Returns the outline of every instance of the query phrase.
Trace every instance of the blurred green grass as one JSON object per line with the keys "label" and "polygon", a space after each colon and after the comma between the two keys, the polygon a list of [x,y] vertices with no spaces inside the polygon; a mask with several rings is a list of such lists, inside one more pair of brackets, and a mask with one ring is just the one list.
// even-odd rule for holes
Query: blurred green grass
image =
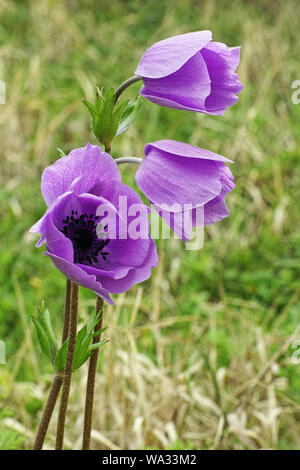
{"label": "blurred green grass", "polygon": [[[56,146],[66,151],[95,141],[90,130],[90,121],[81,99],[93,100],[96,86],[116,86],[132,74],[144,50],[154,42],[169,36],[195,30],[212,29],[214,39],[232,46],[242,44],[240,75],[245,87],[237,104],[222,117],[200,115],[161,108],[145,101],[136,126],[115,141],[113,155],[142,156],[144,143],[162,138],[182,140],[222,154],[236,162],[233,168],[237,187],[228,198],[231,217],[206,230],[204,247],[200,252],[186,251],[180,242],[159,242],[160,266],[153,279],[143,284],[143,297],[137,319],[139,325],[159,322],[171,316],[197,317],[204,326],[198,338],[193,321],[173,323],[167,328],[161,327],[159,340],[150,328],[136,337],[137,349],[160,367],[159,341],[163,344],[163,362],[173,376],[191,367],[195,359],[208,354],[214,366],[206,362],[197,382],[225,367],[231,371],[226,393],[239,387],[243,379],[239,372],[248,360],[252,368],[249,377],[255,377],[299,324],[300,299],[299,270],[300,264],[299,199],[300,195],[299,140],[300,107],[291,103],[291,82],[299,78],[298,55],[300,44],[298,31],[299,3],[293,0],[273,2],[263,1],[137,1],[21,1],[1,0],[0,5],[0,79],[5,80],[7,88],[7,104],[0,107],[1,167],[0,208],[1,271],[0,338],[6,342],[8,364],[0,369],[0,403],[13,410],[13,417],[29,428],[37,425],[42,396],[32,406],[31,395],[20,400],[14,396],[9,383],[41,383],[50,370],[40,355],[29,317],[43,298],[55,318],[56,331],[60,330],[63,307],[64,278],[34,245],[35,238],[28,234],[28,229],[43,213],[45,208],[40,192],[40,178],[43,168],[57,159]],[[294,431],[299,414],[300,394],[299,366],[290,363],[292,349],[288,346],[278,358],[279,370],[277,379],[284,378],[286,389],[274,392],[282,409],[288,408],[287,415],[281,410],[274,436],[264,435],[264,444],[276,448],[300,448],[299,432]],[[221,440],[221,448],[246,448],[252,446],[225,426],[228,437]],[[126,295],[129,303],[122,308],[116,323],[126,328],[129,324],[132,300],[137,296],[138,287]],[[193,445],[211,448],[214,440],[194,437]],[[123,166],[124,181],[135,185],[133,169]],[[82,309],[93,302],[93,294],[82,290]],[[261,365],[258,332],[266,348]],[[125,94],[131,96],[139,89],[136,85]],[[179,438],[186,442],[191,440],[178,430]],[[257,424],[252,416],[249,426],[253,430]],[[266,400],[262,384],[260,402]],[[176,361],[184,355],[180,370]],[[145,446],[153,446],[153,442],[145,438]],[[226,413],[235,409],[232,403]]]}

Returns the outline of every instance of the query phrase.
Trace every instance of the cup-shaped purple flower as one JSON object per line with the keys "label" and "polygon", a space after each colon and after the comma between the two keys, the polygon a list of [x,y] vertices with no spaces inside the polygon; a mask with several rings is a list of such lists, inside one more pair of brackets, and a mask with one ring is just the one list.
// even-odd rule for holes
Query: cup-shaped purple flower
{"label": "cup-shaped purple flower", "polygon": [[186,241],[190,239],[193,227],[212,224],[221,220],[230,214],[225,202],[225,196],[235,187],[233,175],[225,163],[233,163],[221,155],[184,143],[171,140],[161,140],[145,145],[145,156],[136,174],[136,180],[139,187],[149,200],[153,207],[179,237]]}
{"label": "cup-shaped purple flower", "polygon": [[223,115],[226,109],[235,104],[238,99],[237,95],[243,87],[235,71],[239,63],[240,57],[240,47],[227,47],[224,43],[212,42],[212,33],[208,31],[198,31],[168,38],[153,45],[144,53],[135,73],[142,78],[144,84],[140,92],[142,96],[153,102],[163,106],[184,110],[194,111],[208,114]]}
{"label": "cup-shaped purple flower", "polygon": [[[41,238],[36,246],[40,246],[45,243],[47,250],[44,254],[50,257],[57,268],[70,280],[92,290],[109,303],[113,303],[110,297],[110,293],[121,293],[130,289],[133,285],[149,278],[151,274],[151,268],[157,265],[157,254],[155,244],[149,235],[149,228],[147,218],[142,219],[146,225],[142,228],[140,237],[130,237],[130,224],[135,222],[135,214],[131,215],[127,209],[136,205],[140,208],[145,207],[137,193],[121,182],[121,176],[117,165],[109,154],[102,152],[99,147],[88,144],[86,147],[74,150],[68,155],[61,158],[44,170],[42,177],[42,193],[48,208],[43,217],[31,228],[31,232],[41,233]],[[110,230],[111,226],[107,228],[109,217],[115,221],[114,234]],[[120,201],[124,201],[123,210],[119,210]]]}

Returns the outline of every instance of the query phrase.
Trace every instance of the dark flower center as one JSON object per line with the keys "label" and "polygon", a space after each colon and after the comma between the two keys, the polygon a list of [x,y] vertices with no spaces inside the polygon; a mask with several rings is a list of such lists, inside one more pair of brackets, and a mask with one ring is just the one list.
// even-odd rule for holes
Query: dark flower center
{"label": "dark flower center", "polygon": [[92,214],[90,216],[86,213],[82,214],[79,217],[77,212],[72,211],[72,215],[63,220],[64,228],[61,230],[64,235],[72,241],[74,252],[74,262],[77,263],[91,265],[98,261],[98,256],[101,255],[102,259],[106,260],[108,253],[105,248],[111,239],[107,238],[103,239],[99,238],[96,231],[99,217]]}

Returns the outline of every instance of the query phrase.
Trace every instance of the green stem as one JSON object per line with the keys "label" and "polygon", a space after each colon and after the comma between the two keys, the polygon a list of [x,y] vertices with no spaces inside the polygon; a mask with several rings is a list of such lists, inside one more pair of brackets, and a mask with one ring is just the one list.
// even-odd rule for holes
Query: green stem
{"label": "green stem", "polygon": [[[92,419],[94,396],[95,380],[96,376],[98,356],[99,350],[95,349],[92,353],[90,358],[89,365],[87,385],[86,394],[85,411],[84,422],[83,439],[82,450],[89,450],[90,446],[92,423]],[[101,312],[99,320],[95,327],[95,331],[98,331],[102,329],[103,315],[103,299],[98,296],[96,306],[96,313]],[[101,337],[101,333],[93,338],[93,344],[99,342]]]}
{"label": "green stem", "polygon": [[[63,381],[63,376],[57,374],[54,378],[51,386],[49,394],[38,430],[33,448],[33,450],[41,450],[43,446],[49,425],[52,416],[59,394]],[[68,333],[70,315],[71,293],[71,283],[67,278],[66,285],[65,307],[64,318],[64,323],[62,339],[62,344],[67,337]]]}
{"label": "green stem", "polygon": [[72,373],[73,359],[75,347],[77,329],[78,307],[78,292],[79,288],[77,284],[72,283],[71,290],[71,307],[69,328],[68,339],[68,345],[66,361],[61,398],[58,421],[57,427],[56,444],[56,450],[62,450],[63,448],[65,424],[66,415],[70,391]]}
{"label": "green stem", "polygon": [[142,80],[142,77],[135,75],[132,77],[131,77],[121,84],[120,87],[116,90],[115,95],[115,99],[117,103],[117,101],[122,93],[130,86],[138,81]]}

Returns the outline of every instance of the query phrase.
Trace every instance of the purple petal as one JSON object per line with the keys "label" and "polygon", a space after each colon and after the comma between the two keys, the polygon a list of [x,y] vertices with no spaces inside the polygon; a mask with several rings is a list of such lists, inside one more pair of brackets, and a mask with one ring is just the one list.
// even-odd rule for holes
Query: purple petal
{"label": "purple petal", "polygon": [[[177,211],[163,210],[162,207],[156,205],[151,202],[151,206],[159,215],[178,237],[184,241],[188,241],[189,240],[192,228],[192,209],[183,211],[184,210]],[[197,208],[194,209],[197,210]]]}
{"label": "purple petal", "polygon": [[42,176],[42,193],[47,205],[51,205],[57,197],[70,190],[78,194],[82,193],[86,193],[97,184],[105,183],[109,181],[121,181],[120,173],[117,165],[110,155],[101,151],[100,147],[89,144],[85,147],[73,150],[68,155],[61,158],[52,165],[45,169]]}
{"label": "purple petal", "polygon": [[144,85],[141,90],[141,94],[150,100],[162,105],[166,104],[159,99],[167,100],[173,103],[171,107],[190,110],[193,109],[204,108],[206,97],[211,93],[210,79],[205,62],[200,52],[191,58],[177,71],[172,74],[162,78],[156,79],[144,78]]}
{"label": "purple petal", "polygon": [[186,241],[190,238],[193,227],[213,223],[229,215],[224,198],[235,186],[233,176],[229,168],[225,165],[229,160],[215,153],[176,141],[163,140],[145,145],[145,158],[141,164],[136,175],[136,179],[140,188],[148,198],[152,206],[179,237]]}
{"label": "purple petal", "polygon": [[193,56],[212,40],[212,36],[210,31],[198,31],[168,38],[157,43],[150,47],[144,54],[136,70],[135,74],[145,78],[162,78],[175,72]]}
{"label": "purple petal", "polygon": [[193,206],[202,205],[206,203],[220,194],[222,187],[220,180],[222,172],[224,157],[175,141],[159,141],[145,146],[145,157],[136,174],[136,180],[140,188],[143,192],[154,204],[159,206],[164,209],[175,204],[179,206],[178,211],[182,211],[185,204],[192,204]]}
{"label": "purple petal", "polygon": [[164,107],[167,107],[180,110],[192,111],[193,112],[198,112],[211,115],[211,114],[216,115],[224,115],[224,110],[217,111],[211,112],[204,109],[204,107],[199,109],[200,108],[190,106],[186,106],[179,103],[166,98],[155,96],[157,95],[146,94],[144,91],[144,87],[142,87],[140,93],[143,96],[150,101]]}
{"label": "purple petal", "polygon": [[51,208],[51,212],[54,223],[58,229],[62,230],[64,226],[63,220],[68,216],[72,215],[72,211],[77,212],[79,215],[85,213],[91,214],[95,215],[99,206],[103,204],[113,212],[117,214],[116,208],[108,201],[105,198],[91,194],[85,193],[79,195],[69,192],[59,197]]}
{"label": "purple petal", "polygon": [[154,147],[167,153],[183,157],[203,159],[210,160],[227,163],[234,163],[225,157],[210,151],[185,143],[178,141],[165,139],[156,141],[145,146],[145,153],[147,153],[150,147]]}
{"label": "purple petal", "polygon": [[47,248],[50,252],[71,262],[73,262],[74,256],[73,244],[61,231],[64,226],[63,220],[68,216],[70,216],[73,210],[79,214],[85,213],[96,214],[97,208],[102,204],[110,208],[113,212],[117,214],[116,208],[108,201],[104,198],[89,194],[85,194],[77,195],[71,192],[69,192],[60,196],[46,213],[30,230],[33,233],[41,233],[42,237],[36,245],[38,247],[47,242]]}
{"label": "purple petal", "polygon": [[[109,184],[104,185],[104,195],[112,200],[111,202],[104,198],[89,194],[83,194],[79,195],[69,192],[59,197],[55,202],[42,221],[34,226],[34,231],[42,233],[43,237],[39,244],[46,242],[49,252],[53,253],[63,258],[73,261],[74,255],[72,242],[62,234],[60,230],[64,227],[63,220],[74,211],[80,214],[85,213],[96,214],[98,207],[103,204],[115,215],[118,222],[117,233],[120,223],[120,217],[117,209],[119,205],[119,196],[126,197],[126,205],[122,211],[126,211],[124,219],[122,213],[122,218],[125,231],[124,234],[124,239],[111,239],[109,245],[109,259],[104,261],[101,256],[93,267],[105,271],[111,271],[114,273],[120,273],[120,267],[122,267],[123,273],[126,266],[134,267],[142,264],[148,252],[151,241],[148,232],[149,223],[147,215],[148,209],[142,202],[138,194],[133,190],[124,184],[116,182],[113,185]],[[134,203],[146,208],[145,212],[146,216],[145,221],[147,232],[147,238],[133,240],[128,235],[128,228],[134,217],[126,216],[128,210]]]}
{"label": "purple petal", "polygon": [[220,221],[229,216],[230,214],[224,199],[219,199],[215,198],[217,199],[212,201],[205,205],[204,210],[204,223],[205,225],[209,225]]}
{"label": "purple petal", "polygon": [[69,280],[78,284],[81,286],[91,289],[93,291],[107,302],[113,306],[113,301],[109,296],[109,292],[104,288],[102,287],[102,283],[96,280],[96,276],[88,274],[78,266],[52,253],[46,252],[44,254],[50,257],[55,265]]}
{"label": "purple petal", "polygon": [[[111,253],[110,260],[110,266],[120,265],[127,266],[138,266],[142,264],[147,254],[151,240],[148,233],[149,225],[148,218],[146,215],[149,209],[142,202],[139,195],[136,192],[126,185],[122,183],[114,183],[114,185],[106,184],[102,193],[105,198],[111,202],[114,206],[118,208],[118,213],[122,216],[119,220],[117,229],[120,229],[121,233],[119,239],[111,240],[109,245]],[[144,223],[143,232],[147,233],[147,238],[141,238],[133,240],[128,233],[131,224],[136,217],[128,215],[124,219],[124,213],[127,214],[129,208],[135,205],[141,209],[144,208],[145,217]],[[104,269],[105,263],[100,258],[98,266]],[[124,207],[119,207],[120,203]],[[122,224],[121,230],[120,228],[120,224]]]}
{"label": "purple petal", "polygon": [[133,268],[129,270],[127,275],[119,279],[115,279],[106,277],[101,280],[103,285],[109,292],[114,293],[120,293],[124,292],[128,290],[134,285],[138,283],[142,282],[148,279],[151,275],[151,269],[157,266],[158,258],[156,247],[154,242],[151,238],[148,251],[144,260],[142,264],[138,267]]}
{"label": "purple petal", "polygon": [[[105,285],[112,285],[112,292],[122,292],[134,284],[148,278],[152,267],[158,262],[155,246],[149,235],[148,208],[142,202],[138,194],[121,182],[119,169],[111,156],[103,152],[97,147],[89,145],[87,147],[75,150],[44,171],[42,186],[45,199],[50,206],[43,217],[32,227],[31,231],[43,235],[37,245],[45,243],[48,251],[44,254],[50,257],[55,265],[68,279],[94,291],[108,302],[112,303]],[[124,233],[116,239],[105,232],[107,223],[106,213],[116,219],[117,228],[124,224]],[[97,229],[102,231],[107,243],[97,242]],[[129,238],[131,225],[135,227],[134,238]],[[122,212],[120,197],[126,200],[126,205]],[[145,218],[137,217],[141,212]],[[81,262],[74,264],[74,258]]]}
{"label": "purple petal", "polygon": [[131,268],[132,270],[132,267],[124,266],[115,266],[110,270],[101,269],[96,266],[91,266],[79,264],[75,264],[78,266],[89,274],[92,274],[96,276],[96,278],[109,277],[115,279],[119,279],[125,277],[128,273]]}
{"label": "purple petal", "polygon": [[222,172],[220,180],[222,184],[222,189],[221,193],[217,197],[205,204],[204,209],[204,224],[209,225],[222,220],[224,218],[230,216],[227,206],[225,202],[225,197],[228,193],[234,189],[235,185],[233,176],[230,170],[227,166],[224,166]]}
{"label": "purple petal", "polygon": [[243,88],[243,86],[239,80],[238,75],[234,72],[239,63],[240,57],[240,47],[229,48],[225,44],[214,42],[212,42],[202,49],[201,53],[206,63],[211,82],[211,92],[205,101],[205,110],[211,113],[224,113],[227,107],[234,105],[238,99],[237,95]]}
{"label": "purple petal", "polygon": [[74,252],[72,242],[61,233],[54,224],[51,210],[46,212],[46,214],[29,230],[33,233],[39,233],[42,235],[40,241],[35,245],[38,247],[47,242],[47,249],[52,252],[56,253],[57,256],[62,257],[71,262],[73,262],[74,256]]}

